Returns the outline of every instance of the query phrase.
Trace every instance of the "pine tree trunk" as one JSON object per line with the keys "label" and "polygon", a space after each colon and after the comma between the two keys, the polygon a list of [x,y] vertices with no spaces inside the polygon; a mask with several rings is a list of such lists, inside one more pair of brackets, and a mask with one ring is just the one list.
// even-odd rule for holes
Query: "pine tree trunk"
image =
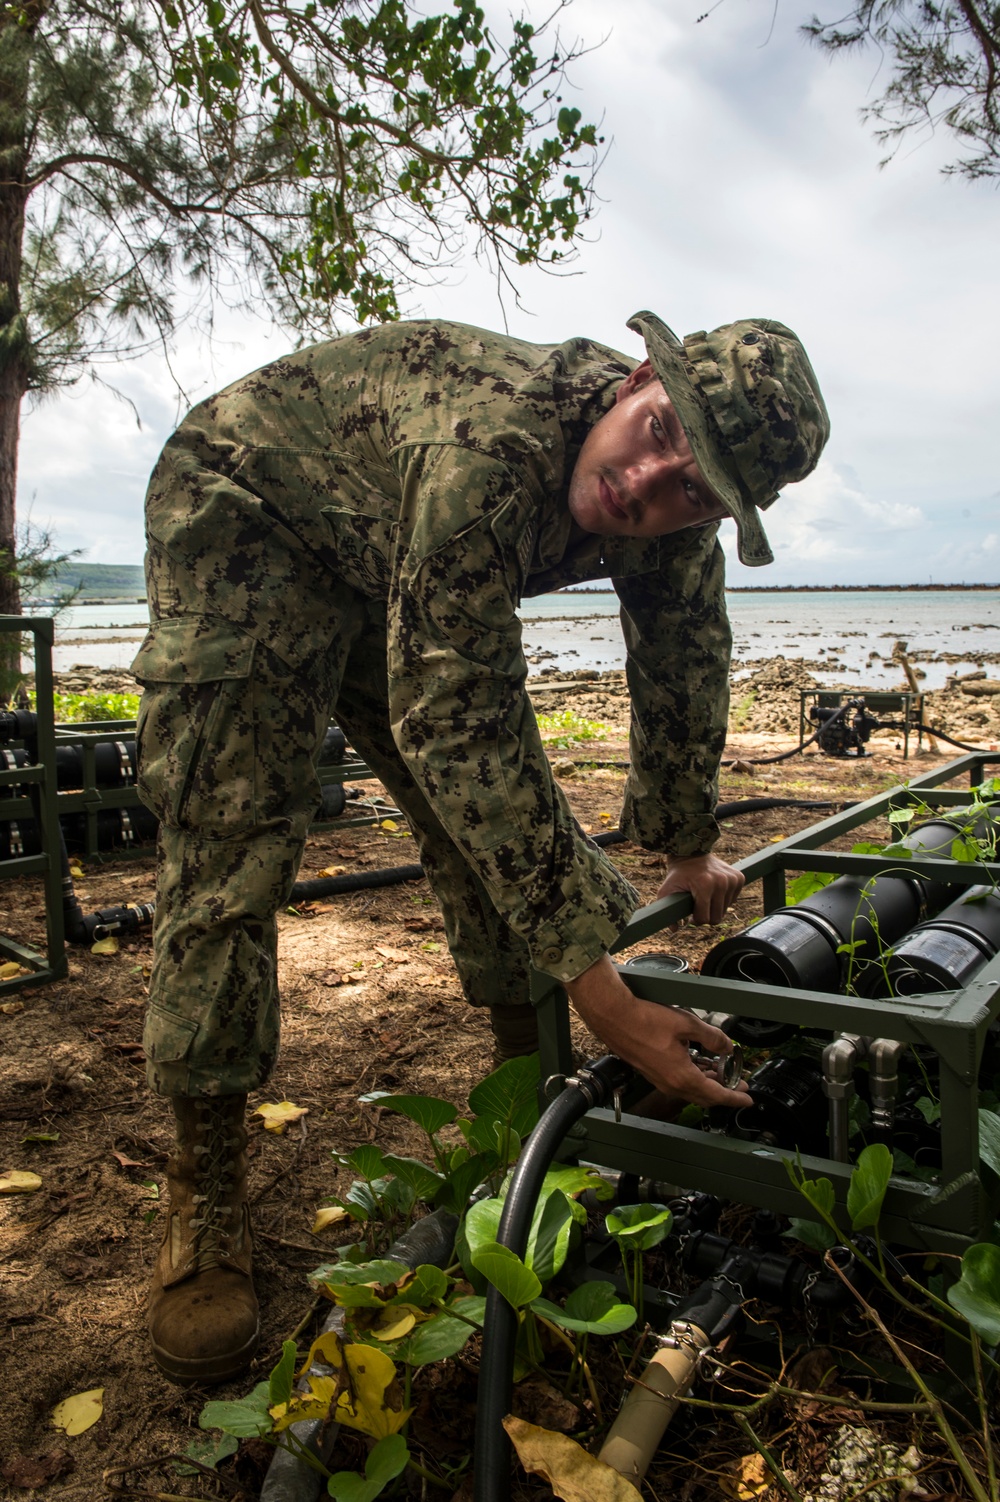
{"label": "pine tree trunk", "polygon": [[[16,561],[16,489],[20,410],[22,399],[29,386],[32,364],[30,341],[19,298],[26,202],[27,113],[33,33],[45,7],[45,1],[24,7],[16,20],[7,6],[0,15],[0,614],[20,614],[21,606]],[[0,695],[11,693],[19,668],[19,643],[15,635],[0,635]]]}

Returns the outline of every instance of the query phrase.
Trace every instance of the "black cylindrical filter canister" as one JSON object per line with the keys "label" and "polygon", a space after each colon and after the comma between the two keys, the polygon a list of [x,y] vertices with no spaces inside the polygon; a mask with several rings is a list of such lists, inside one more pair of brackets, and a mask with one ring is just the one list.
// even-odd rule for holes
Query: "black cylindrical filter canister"
{"label": "black cylindrical filter canister", "polygon": [[[843,876],[797,904],[781,908],[713,947],[702,964],[702,974],[763,985],[833,992],[841,990],[849,980],[851,990],[866,995],[885,994],[885,952],[919,922],[925,911],[936,912],[955,890],[944,883],[929,882],[894,871],[873,881]],[[915,854],[950,859],[952,847],[967,821],[969,811],[959,809],[949,816],[923,822],[899,842]],[[795,1031],[788,1026],[742,1018],[732,1035],[741,1041],[769,1046]],[[981,839],[998,829],[998,822],[987,814],[976,820],[975,832]],[[838,953],[842,945],[854,945],[853,953]]]}
{"label": "black cylindrical filter canister", "polygon": [[886,995],[912,996],[960,989],[969,983],[978,971],[1000,951],[1000,897],[989,886],[976,886],[969,889],[934,918],[921,925],[896,945],[886,967]]}
{"label": "black cylindrical filter canister", "polygon": [[[885,948],[914,926],[920,919],[922,890],[915,880],[905,877],[884,877],[872,884],[855,877],[843,877],[801,902],[768,915],[740,934],[727,938],[709,952],[702,966],[702,974],[774,986],[833,992],[840,990],[849,976],[854,990],[866,990],[866,975]],[[734,1035],[741,1041],[772,1045],[791,1030],[790,1026],[741,1018]],[[845,943],[855,946],[852,954],[838,952]]]}

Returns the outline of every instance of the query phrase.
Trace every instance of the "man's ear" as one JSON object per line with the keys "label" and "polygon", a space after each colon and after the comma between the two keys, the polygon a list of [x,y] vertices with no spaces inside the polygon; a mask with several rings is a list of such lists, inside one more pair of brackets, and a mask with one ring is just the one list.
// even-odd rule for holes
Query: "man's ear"
{"label": "man's ear", "polygon": [[626,376],[619,387],[616,396],[616,403],[619,403],[633,394],[651,380],[656,378],[650,360],[647,358]]}

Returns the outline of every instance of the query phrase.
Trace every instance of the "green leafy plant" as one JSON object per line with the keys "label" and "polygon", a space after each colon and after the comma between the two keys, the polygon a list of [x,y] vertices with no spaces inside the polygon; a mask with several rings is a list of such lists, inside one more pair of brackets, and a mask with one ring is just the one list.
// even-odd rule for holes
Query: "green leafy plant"
{"label": "green leafy plant", "polygon": [[669,1234],[673,1217],[669,1207],[659,1204],[647,1203],[618,1207],[604,1218],[606,1229],[618,1246],[638,1319],[642,1322],[644,1307],[644,1254],[661,1243]]}
{"label": "green leafy plant", "polygon": [[[958,1330],[969,1346],[981,1431],[979,1437],[987,1465],[988,1489],[984,1487],[969,1457],[969,1448],[955,1431],[952,1414],[920,1372],[907,1347],[893,1333],[868,1299],[852,1289],[861,1307],[880,1332],[917,1390],[926,1413],[932,1418],[975,1502],[998,1502],[996,1451],[989,1421],[990,1401],[984,1378],[984,1361],[997,1373],[1000,1368],[982,1349],[982,1341],[993,1347],[1000,1339],[1000,1247],[990,1243],[975,1243],[963,1253],[960,1278],[947,1289],[946,1301],[917,1281],[893,1260],[894,1276],[889,1278],[878,1224],[892,1173],[892,1156],[883,1144],[866,1147],[852,1172],[845,1202],[853,1231],[871,1231],[875,1239],[876,1259],[869,1258],[857,1237],[853,1242],[854,1254],[900,1308],[923,1319],[939,1331],[956,1329],[953,1318],[944,1323],[940,1315],[960,1314],[964,1326]],[[834,1238],[840,1241],[841,1233],[834,1216],[835,1194],[829,1179],[809,1180],[786,1159],[789,1177]]]}
{"label": "green leafy plant", "polygon": [[540,713],[535,717],[544,743],[553,747],[565,749],[591,740],[602,739],[608,735],[608,727],[602,723],[584,718],[571,709],[549,714]]}

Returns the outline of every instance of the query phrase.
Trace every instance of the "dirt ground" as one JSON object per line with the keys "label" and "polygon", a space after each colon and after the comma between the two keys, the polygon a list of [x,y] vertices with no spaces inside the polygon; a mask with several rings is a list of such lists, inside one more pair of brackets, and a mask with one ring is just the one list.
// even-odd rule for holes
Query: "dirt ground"
{"label": "dirt ground", "polygon": [[[161,1230],[158,1192],[171,1139],[165,1109],[145,1088],[140,1037],[151,947],[146,937],[125,941],[116,955],[71,952],[69,980],[0,998],[0,1170],[30,1170],[42,1176],[39,1192],[0,1199],[0,1273],[4,1330],[0,1456],[0,1495],[84,1502],[107,1495],[101,1473],[182,1452],[194,1437],[205,1394],[176,1388],[158,1374],[146,1353],[145,1289]],[[357,1104],[359,1095],[374,1089],[434,1093],[464,1104],[470,1087],[488,1070],[491,1050],[487,1018],[463,1001],[430,888],[422,880],[323,900],[280,917],[283,1042],[274,1078],[250,1106],[287,1099],[309,1110],[300,1124],[277,1137],[253,1117],[251,1182],[264,1336],[252,1376],[215,1395],[243,1393],[273,1365],[289,1333],[302,1330],[315,1300],[304,1276],[346,1236],[335,1229],[314,1237],[309,1228],[322,1197],[348,1187],[329,1154],[372,1139],[397,1152],[421,1153],[421,1142],[404,1119]],[[722,800],[774,794],[845,801],[867,797],[938,763],[934,755],[903,761],[890,736],[865,760],[835,761],[812,752],[773,766],[723,772]],[[623,691],[580,683],[571,697],[555,688],[538,697],[538,707],[601,715],[613,727],[608,739],[580,750],[552,749],[558,776],[585,830],[615,826],[624,776],[620,769],[566,766],[578,756],[613,762],[625,758]],[[310,877],[337,865],[356,871],[414,860],[411,838],[370,827],[327,831],[309,840],[301,875]],[[153,897],[153,861],[88,862],[76,885],[85,910]],[[788,808],[725,821],[719,854],[737,860],[822,815]],[[0,886],[0,931],[39,944],[43,936],[41,886],[23,880]],[[104,1414],[98,1425],[71,1439],[52,1427],[50,1413],[60,1399],[93,1388],[104,1388]],[[124,1489],[120,1472],[110,1482],[126,1496],[212,1496],[215,1482],[177,1477],[165,1461]],[[624,843],[608,852],[649,901],[665,872],[665,859]],[[266,1459],[252,1443],[227,1473],[247,1500],[256,1496]],[[720,932],[682,928],[668,940],[695,965]],[[727,753],[745,760],[789,746],[788,738],[741,735]],[[467,1450],[471,1415],[464,1397],[447,1409],[447,1424]],[[725,932],[741,927],[760,910],[752,890],[726,919]],[[659,1496],[686,1496],[681,1472]]]}

